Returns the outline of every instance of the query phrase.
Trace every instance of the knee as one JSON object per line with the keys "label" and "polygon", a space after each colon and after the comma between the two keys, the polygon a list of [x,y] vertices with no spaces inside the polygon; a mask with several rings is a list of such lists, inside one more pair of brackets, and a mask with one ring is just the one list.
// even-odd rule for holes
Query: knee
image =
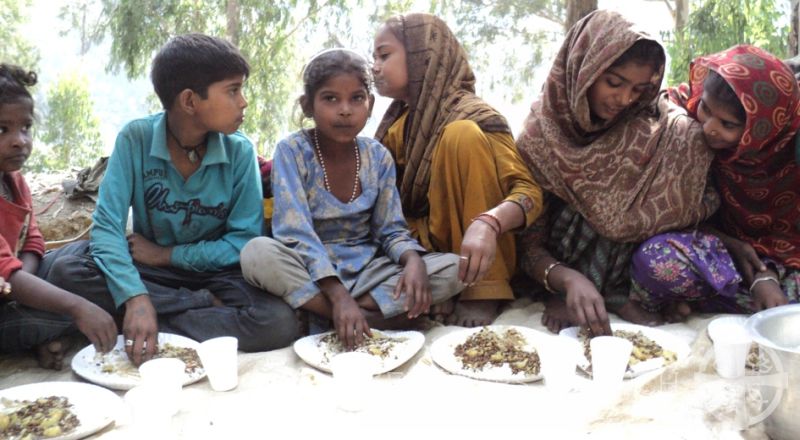
{"label": "knee", "polygon": [[242,271],[246,279],[250,281],[257,279],[259,274],[270,267],[274,267],[275,257],[278,255],[280,243],[275,240],[268,237],[258,237],[249,241],[243,248],[240,254],[240,263]]}
{"label": "knee", "polygon": [[459,293],[465,286],[459,279],[459,268],[460,258],[458,255],[449,253],[436,254],[436,261],[434,265],[427,261],[429,278],[439,278],[439,283],[434,283],[442,286],[441,298],[434,298],[435,302],[443,301]]}
{"label": "knee", "polygon": [[282,348],[290,345],[301,336],[300,329],[300,325],[294,310],[289,306],[281,301],[277,301],[269,304],[269,308],[256,311],[252,316],[253,322],[252,334],[255,336],[248,342],[240,343],[240,349],[245,352],[268,351]]}
{"label": "knee", "polygon": [[668,241],[668,234],[662,234],[651,237],[640,245],[634,252],[631,259],[631,266],[634,273],[640,275],[649,272],[648,268],[659,253],[663,253],[666,248],[670,248],[671,246]]}
{"label": "knee", "polygon": [[442,265],[443,267],[441,271],[443,277],[449,280],[458,280],[458,276],[460,259],[459,255],[451,253],[442,253],[440,258],[442,259]]}
{"label": "knee", "polygon": [[275,252],[279,243],[275,240],[271,238],[262,236],[254,238],[247,242],[241,251],[240,256],[242,262],[246,261],[251,262],[257,262],[266,256],[273,255]]}
{"label": "knee", "polygon": [[77,256],[67,255],[54,260],[51,264],[50,269],[46,275],[45,280],[52,284],[65,290],[72,291],[84,280],[87,278],[86,269],[83,259]]}
{"label": "knee", "polygon": [[280,307],[275,307],[273,311],[272,338],[272,349],[285,347],[290,345],[300,337],[300,324],[295,311],[288,304],[282,303]]}

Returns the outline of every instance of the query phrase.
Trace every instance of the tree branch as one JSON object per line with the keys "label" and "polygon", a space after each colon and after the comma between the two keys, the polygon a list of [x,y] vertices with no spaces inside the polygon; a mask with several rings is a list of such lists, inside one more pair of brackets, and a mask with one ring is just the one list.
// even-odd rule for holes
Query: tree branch
{"label": "tree branch", "polygon": [[273,49],[280,46],[276,43],[281,43],[286,40],[296,32],[297,32],[302,24],[323,9],[329,6],[329,5],[332,0],[327,0],[322,4],[317,6],[316,9],[310,9],[308,13],[304,17],[297,21],[295,26],[276,41],[275,40],[266,52],[271,58]]}
{"label": "tree branch", "polygon": [[674,6],[671,4],[669,0],[663,0],[663,1],[666,5],[669,11],[673,18],[674,20],[675,18],[675,14],[676,14]]}

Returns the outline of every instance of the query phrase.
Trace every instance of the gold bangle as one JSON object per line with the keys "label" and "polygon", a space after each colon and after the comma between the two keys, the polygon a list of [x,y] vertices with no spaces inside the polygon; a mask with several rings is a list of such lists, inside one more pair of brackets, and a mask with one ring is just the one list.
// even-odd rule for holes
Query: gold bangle
{"label": "gold bangle", "polygon": [[551,270],[560,265],[564,265],[565,264],[559,261],[555,261],[546,267],[543,278],[543,284],[546,290],[551,293],[559,293],[552,289],[548,281],[549,273],[550,275]]}

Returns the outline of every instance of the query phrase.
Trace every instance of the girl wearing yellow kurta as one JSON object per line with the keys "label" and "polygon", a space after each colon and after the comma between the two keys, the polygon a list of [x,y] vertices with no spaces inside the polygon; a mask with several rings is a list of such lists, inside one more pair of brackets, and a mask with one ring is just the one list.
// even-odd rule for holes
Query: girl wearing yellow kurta
{"label": "girl wearing yellow kurta", "polygon": [[[437,17],[426,14],[409,14],[389,19],[375,37],[374,70],[376,88],[380,94],[394,99],[375,135],[393,154],[398,168],[398,182],[404,213],[414,234],[428,251],[455,252],[461,256],[459,277],[467,285],[449,318],[450,323],[466,326],[486,325],[493,321],[503,300],[514,299],[509,283],[516,261],[513,235],[506,233],[528,225],[541,213],[542,195],[517,152],[511,132],[504,118],[474,94],[474,77],[467,61],[465,52],[445,23]],[[441,307],[432,313],[448,314],[452,311]]]}

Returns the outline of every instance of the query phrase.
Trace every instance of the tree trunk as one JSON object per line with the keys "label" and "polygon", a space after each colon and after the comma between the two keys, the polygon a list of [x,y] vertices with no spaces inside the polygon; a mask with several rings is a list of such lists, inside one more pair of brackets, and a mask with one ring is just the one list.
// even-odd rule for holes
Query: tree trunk
{"label": "tree trunk", "polygon": [[565,23],[565,31],[568,31],[577,22],[591,12],[597,9],[598,5],[598,0],[567,0],[567,17]]}
{"label": "tree trunk", "polygon": [[675,30],[676,32],[684,28],[688,19],[689,13],[689,0],[675,0]]}
{"label": "tree trunk", "polygon": [[87,17],[87,5],[83,3],[80,7],[81,18],[80,41],[81,39],[80,48],[80,56],[84,56],[90,48],[90,44],[88,40]]}
{"label": "tree trunk", "polygon": [[794,56],[800,54],[800,0],[791,0],[791,26],[789,46],[790,54]]}
{"label": "tree trunk", "polygon": [[226,7],[226,11],[227,27],[226,32],[229,39],[235,46],[239,47],[239,27],[240,6],[238,0],[227,0]]}

